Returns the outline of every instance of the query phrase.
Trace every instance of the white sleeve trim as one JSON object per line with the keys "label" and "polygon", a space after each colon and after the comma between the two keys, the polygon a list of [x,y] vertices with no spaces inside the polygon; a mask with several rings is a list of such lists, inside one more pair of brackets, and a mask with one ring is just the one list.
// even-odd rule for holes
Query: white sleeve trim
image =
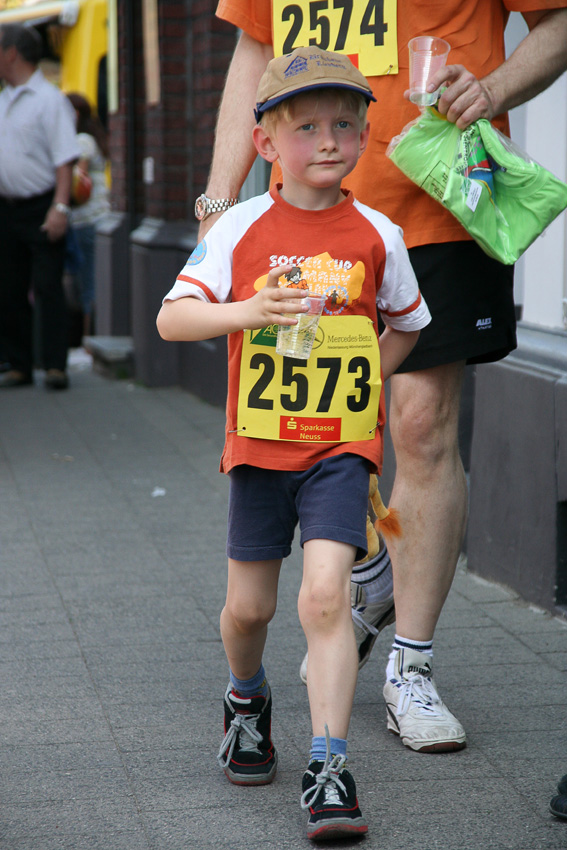
{"label": "white sleeve trim", "polygon": [[376,302],[384,323],[397,330],[408,331],[418,330],[430,323],[431,317],[426,302],[420,294],[419,287],[403,237],[403,230],[386,216],[378,211],[366,206],[355,200],[355,205],[358,210],[375,228],[382,240],[386,253],[386,261],[382,283],[378,292]]}
{"label": "white sleeve trim", "polygon": [[194,250],[181,271],[173,287],[163,300],[173,300],[190,295],[206,301],[212,300],[206,292],[210,292],[213,298],[221,304],[231,300],[232,280],[232,258],[235,247],[249,229],[274,203],[268,192],[231,208],[220,217],[205,237]]}

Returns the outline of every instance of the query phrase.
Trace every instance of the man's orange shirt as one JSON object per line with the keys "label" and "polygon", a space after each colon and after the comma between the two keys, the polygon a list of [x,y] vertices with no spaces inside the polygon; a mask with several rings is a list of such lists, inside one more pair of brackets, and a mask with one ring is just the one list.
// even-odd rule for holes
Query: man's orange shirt
{"label": "man's orange shirt", "polygon": [[[404,99],[404,91],[409,88],[409,58],[407,44],[411,38],[421,35],[434,35],[445,39],[451,46],[448,63],[463,65],[481,79],[505,60],[504,31],[510,11],[530,11],[567,6],[567,0],[449,0],[438,2],[428,0],[398,0],[397,31],[399,74],[368,78],[378,102],[370,104],[368,115],[371,127],[370,143],[355,170],[348,178],[348,187],[361,202],[381,211],[402,228],[407,246],[412,247],[425,244],[456,241],[471,238],[452,215],[400,172],[385,155],[388,144],[411,121],[419,115],[418,107]],[[267,0],[219,0],[217,15],[237,26],[262,43],[272,44],[272,4]],[[505,133],[509,133],[508,116],[500,115],[492,122]]]}

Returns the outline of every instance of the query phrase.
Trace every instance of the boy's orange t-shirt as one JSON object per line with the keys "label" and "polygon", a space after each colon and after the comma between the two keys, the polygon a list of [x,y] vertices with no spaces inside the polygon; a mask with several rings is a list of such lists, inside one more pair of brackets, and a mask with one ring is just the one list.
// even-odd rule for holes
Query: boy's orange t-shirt
{"label": "boy's orange t-shirt", "polygon": [[386,324],[399,331],[418,331],[430,322],[430,313],[421,295],[400,230],[381,213],[359,204],[349,192],[340,204],[321,210],[306,210],[288,204],[276,188],[231,208],[217,221],[187,261],[166,301],[191,296],[213,303],[246,301],[264,286],[270,269],[289,263],[299,267],[304,288],[324,296],[323,315],[312,357],[305,363],[275,354],[277,326],[228,334],[228,385],[226,438],[221,468],[225,472],[242,463],[268,469],[305,470],[326,457],[348,452],[368,459],[372,471],[380,471],[382,463],[382,438],[386,414],[384,393],[380,391],[379,359],[377,338],[378,310]]}
{"label": "boy's orange t-shirt", "polygon": [[[410,122],[419,116],[418,108],[404,98],[404,91],[409,88],[409,62],[408,41],[415,36],[433,34],[445,39],[451,46],[448,63],[462,65],[481,79],[505,60],[504,31],[510,11],[530,11],[567,6],[567,0],[446,0],[437,3],[429,0],[398,1],[397,31],[399,74],[368,78],[377,102],[370,104],[368,115],[371,127],[370,142],[353,173],[348,176],[348,186],[362,203],[380,210],[403,229],[407,247],[433,243],[457,241],[471,238],[453,216],[442,206],[409,180],[385,155],[388,144]],[[272,44],[272,4],[266,0],[219,0],[217,15],[237,26],[262,43]],[[507,115],[495,117],[493,124],[508,135],[509,129]]]}

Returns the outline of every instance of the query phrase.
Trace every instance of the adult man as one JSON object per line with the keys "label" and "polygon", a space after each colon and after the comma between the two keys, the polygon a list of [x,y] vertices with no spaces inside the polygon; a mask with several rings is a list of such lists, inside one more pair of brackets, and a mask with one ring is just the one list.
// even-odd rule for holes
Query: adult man
{"label": "adult man", "polygon": [[[438,109],[461,128],[483,116],[507,131],[506,110],[531,98],[551,84],[567,67],[567,0],[477,0],[467,3],[451,0],[436,4],[406,3],[388,20],[378,20],[382,5],[361,0],[335,8],[302,0],[289,6],[278,0],[221,0],[216,14],[243,29],[232,61],[219,114],[216,142],[207,196],[232,202],[255,157],[250,143],[252,122],[242,104],[252,101],[255,87],[275,44],[275,52],[287,52],[298,38],[330,41],[331,50],[341,41],[349,53],[355,53],[378,101],[369,110],[371,133],[366,157],[349,177],[348,185],[363,202],[382,211],[403,228],[412,263],[433,318],[410,356],[391,379],[390,428],[396,455],[396,478],[390,504],[400,512],[404,536],[390,544],[395,582],[396,637],[388,666],[384,694],[388,708],[388,726],[411,748],[420,751],[456,750],[465,746],[466,736],[460,723],[441,702],[431,678],[432,637],[453,578],[465,526],[467,498],[465,478],[458,450],[458,412],[464,364],[501,359],[516,346],[512,270],[488,259],[447,211],[407,180],[383,154],[389,142],[418,112],[403,96],[408,86],[408,40],[423,33],[444,38],[451,44],[450,65],[431,79],[431,91],[445,81],[448,85]],[[511,9],[522,11],[530,32],[506,61],[503,32]],[[365,615],[364,598],[356,610],[355,627],[365,618],[369,629],[380,629],[378,620]],[[491,318],[486,334],[477,329],[477,318]],[[235,133],[234,109],[239,113],[240,133]],[[359,656],[362,664],[366,658],[359,638]],[[365,593],[372,590],[371,579],[364,586]],[[214,220],[213,214],[204,222],[207,228]],[[348,6],[350,27],[344,27]],[[354,42],[348,40],[357,26]]]}
{"label": "adult man", "polygon": [[69,385],[66,371],[67,349],[67,308],[62,282],[73,163],[78,157],[73,109],[65,96],[44,77],[38,66],[42,51],[41,38],[35,29],[8,23],[0,28],[0,76],[6,85],[0,95],[0,298],[0,348],[12,368],[0,375],[0,388],[20,387],[33,382],[33,314],[29,293],[39,314],[40,360],[46,371],[45,383],[48,388],[64,389]]}

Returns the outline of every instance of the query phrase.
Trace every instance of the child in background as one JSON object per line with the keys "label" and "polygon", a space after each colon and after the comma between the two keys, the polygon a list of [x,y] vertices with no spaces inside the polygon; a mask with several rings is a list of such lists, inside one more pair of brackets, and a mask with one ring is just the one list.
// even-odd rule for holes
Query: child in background
{"label": "child in background", "polygon": [[[197,340],[228,334],[229,368],[226,439],[220,469],[230,475],[227,598],[221,617],[221,632],[231,677],[225,696],[225,735],[218,758],[229,780],[238,785],[268,784],[276,776],[277,754],[271,739],[271,689],[262,663],[267,627],[275,612],[281,560],[290,554],[295,526],[299,521],[304,558],[298,610],[309,648],[307,683],[313,733],[309,763],[302,782],[302,806],[309,811],[307,834],[313,841],[367,832],[358,803],[354,779],[346,767],[347,737],[359,662],[351,618],[350,581],[353,562],[366,554],[366,510],[370,472],[380,472],[385,408],[382,384],[408,355],[431,316],[420,294],[399,228],[380,213],[360,204],[341,184],[364,151],[368,139],[367,106],[374,99],[365,78],[346,57],[310,46],[271,60],[258,88],[254,141],[262,158],[281,165],[284,180],[264,195],[229,209],[195,250],[162,305],[157,322],[160,335],[166,340]],[[275,353],[276,326],[296,324],[293,314],[305,311],[306,289],[286,286],[285,276],[299,269],[310,290],[327,296],[313,353],[306,362]],[[378,309],[386,326],[378,342]]]}

